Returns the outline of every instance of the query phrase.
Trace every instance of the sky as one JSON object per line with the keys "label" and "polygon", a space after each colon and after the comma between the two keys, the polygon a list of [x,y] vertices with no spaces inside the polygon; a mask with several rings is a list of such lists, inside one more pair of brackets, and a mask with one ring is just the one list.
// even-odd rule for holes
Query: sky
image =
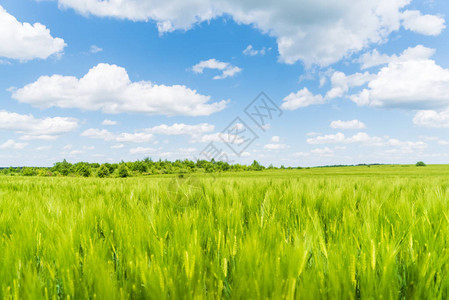
{"label": "sky", "polygon": [[0,166],[50,166],[64,158],[71,162],[107,162],[132,161],[149,157],[153,159],[210,159],[249,164],[255,159],[265,165],[306,166],[370,163],[449,163],[449,35],[446,25],[449,2],[442,0],[280,0],[276,1],[212,0],[0,0]]}

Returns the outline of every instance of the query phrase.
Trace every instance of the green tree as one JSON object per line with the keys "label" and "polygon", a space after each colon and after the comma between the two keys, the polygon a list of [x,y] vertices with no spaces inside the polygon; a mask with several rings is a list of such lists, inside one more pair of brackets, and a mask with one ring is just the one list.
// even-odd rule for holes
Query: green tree
{"label": "green tree", "polygon": [[121,163],[118,168],[118,177],[120,177],[124,178],[129,176],[129,172],[127,167],[125,163]]}
{"label": "green tree", "polygon": [[110,172],[108,167],[104,164],[102,165],[101,165],[97,172],[97,176],[101,178],[108,177]]}
{"label": "green tree", "polygon": [[422,166],[426,166],[426,164],[422,161],[418,161],[416,164],[416,166],[421,167]]}
{"label": "green tree", "polygon": [[72,164],[67,162],[65,158],[62,162],[59,162],[55,163],[52,169],[53,172],[57,171],[59,173],[64,176],[67,176],[70,172],[72,165]]}
{"label": "green tree", "polygon": [[33,176],[37,175],[37,173],[35,169],[33,168],[28,167],[24,167],[22,170],[22,175],[25,176]]}
{"label": "green tree", "polygon": [[89,164],[84,162],[81,162],[74,165],[75,171],[77,174],[83,177],[88,177],[90,176],[92,172],[91,168]]}
{"label": "green tree", "polygon": [[254,160],[250,167],[250,169],[255,171],[259,171],[263,170],[264,167],[258,162],[255,160]]}

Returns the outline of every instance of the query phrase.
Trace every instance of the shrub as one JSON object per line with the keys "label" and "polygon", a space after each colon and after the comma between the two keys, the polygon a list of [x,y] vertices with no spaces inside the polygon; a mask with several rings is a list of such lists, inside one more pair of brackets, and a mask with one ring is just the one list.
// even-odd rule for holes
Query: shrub
{"label": "shrub", "polygon": [[106,165],[102,164],[104,165],[101,165],[97,172],[97,176],[101,178],[107,177],[109,174],[109,169]]}
{"label": "shrub", "polygon": [[416,163],[416,165],[417,167],[426,166],[426,164],[424,162],[420,161]]}
{"label": "shrub", "polygon": [[24,176],[35,176],[37,174],[35,169],[34,168],[26,167],[24,169],[23,167],[22,174]]}
{"label": "shrub", "polygon": [[118,177],[120,177],[124,178],[129,176],[129,172],[127,166],[123,163],[119,165],[118,170]]}
{"label": "shrub", "polygon": [[74,165],[77,174],[83,177],[89,177],[91,174],[91,168],[88,163],[81,162]]}

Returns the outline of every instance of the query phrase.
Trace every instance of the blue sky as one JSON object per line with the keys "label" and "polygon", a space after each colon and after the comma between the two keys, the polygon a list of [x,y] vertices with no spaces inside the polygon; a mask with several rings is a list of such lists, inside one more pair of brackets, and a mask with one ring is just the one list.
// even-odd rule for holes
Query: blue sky
{"label": "blue sky", "polygon": [[[48,166],[65,158],[70,161],[114,162],[139,159],[148,156],[154,159],[211,158],[211,154],[203,149],[218,148],[219,157],[234,162],[250,163],[255,159],[265,164],[300,166],[369,163],[414,163],[420,159],[428,163],[449,163],[449,40],[445,20],[449,7],[448,1],[371,0],[317,1],[308,0],[292,1],[178,0],[162,1],[144,0],[101,1],[91,0],[57,0],[51,1],[2,0],[0,6],[0,166]],[[283,113],[264,117],[266,124],[262,129],[243,111],[263,91]],[[249,145],[246,138],[252,131],[256,136]],[[231,131],[224,131],[237,116],[241,122],[232,122]],[[261,104],[258,99],[250,108]]]}

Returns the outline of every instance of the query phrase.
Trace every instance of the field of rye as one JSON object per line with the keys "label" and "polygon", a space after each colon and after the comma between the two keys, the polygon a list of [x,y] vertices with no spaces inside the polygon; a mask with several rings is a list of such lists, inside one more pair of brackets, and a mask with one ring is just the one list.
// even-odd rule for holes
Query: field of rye
{"label": "field of rye", "polygon": [[0,296],[5,299],[55,298],[142,299],[220,298],[253,299],[269,298],[306,299],[332,298],[357,299],[448,298],[449,287],[449,166],[364,166],[356,167],[229,173],[181,177],[170,175],[128,178],[0,177]]}

